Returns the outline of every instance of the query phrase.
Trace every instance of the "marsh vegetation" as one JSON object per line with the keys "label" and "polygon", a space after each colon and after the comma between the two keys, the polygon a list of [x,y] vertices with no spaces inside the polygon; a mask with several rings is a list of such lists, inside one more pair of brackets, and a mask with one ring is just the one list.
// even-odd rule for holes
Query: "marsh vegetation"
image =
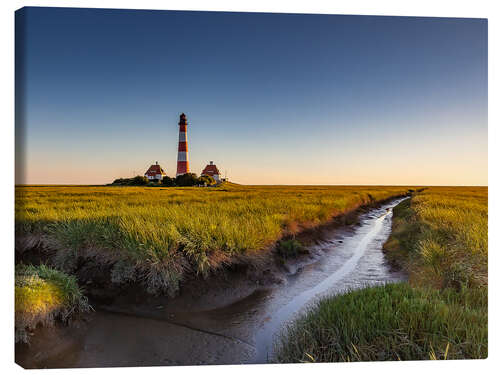
{"label": "marsh vegetation", "polygon": [[[373,206],[382,201],[407,194],[409,188],[395,187],[244,186],[225,184],[212,189],[143,187],[26,186],[16,188],[16,238],[18,253],[38,251],[49,266],[18,266],[16,273],[16,331],[19,341],[26,341],[35,325],[52,325],[57,320],[66,321],[89,307],[77,283],[85,272],[106,274],[110,283],[118,286],[139,285],[153,293],[174,295],[183,281],[202,278],[237,264],[250,265],[254,273],[270,258],[278,265],[294,261],[310,251],[298,234],[338,218],[339,223],[353,224],[353,211],[362,206]],[[275,359],[282,362],[303,362],[482,358],[487,357],[487,188],[433,188],[422,190],[413,190],[414,195],[394,208],[391,235],[384,246],[385,257],[392,267],[408,274],[408,282],[345,291],[314,304],[298,320],[286,327],[276,344]],[[373,217],[370,210],[365,218]]]}
{"label": "marsh vegetation", "polygon": [[417,193],[394,209],[393,232],[384,247],[388,261],[395,267],[405,270],[409,277],[409,282],[382,286],[371,287],[323,299],[295,322],[284,329],[277,345],[277,360],[281,362],[308,362],[440,359],[487,358],[487,263],[488,193],[487,188],[443,188],[433,187]]}
{"label": "marsh vegetation", "polygon": [[16,235],[19,251],[37,245],[53,252],[51,260],[55,267],[71,274],[84,262],[108,268],[114,283],[141,283],[152,293],[164,292],[175,294],[185,275],[206,276],[228,265],[243,263],[258,264],[259,259],[267,258],[276,241],[300,231],[326,222],[332,218],[370,204],[407,193],[407,188],[397,187],[244,186],[227,183],[214,189],[183,188],[113,187],[25,186],[16,188]]}
{"label": "marsh vegetation", "polygon": [[38,325],[51,326],[58,320],[65,322],[73,318],[79,313],[89,311],[90,307],[77,282],[76,278],[45,265],[36,266],[20,264],[16,266],[15,275],[15,341],[29,343],[29,335]]}

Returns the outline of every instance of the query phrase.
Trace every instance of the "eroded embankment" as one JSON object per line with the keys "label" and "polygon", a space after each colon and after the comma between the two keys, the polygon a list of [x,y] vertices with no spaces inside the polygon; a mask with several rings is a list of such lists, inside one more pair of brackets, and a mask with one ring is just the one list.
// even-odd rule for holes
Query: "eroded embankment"
{"label": "eroded embankment", "polygon": [[[350,225],[341,225],[343,220],[296,235],[305,245],[307,252],[295,259],[287,259],[284,267],[281,259],[273,258],[258,273],[249,266],[241,266],[200,282],[195,279],[187,281],[176,298],[148,295],[136,285],[110,296],[93,300],[97,311],[78,327],[56,328],[52,336],[47,330],[33,338],[33,346],[16,349],[17,361],[27,367],[74,367],[196,364],[265,363],[270,353],[270,346],[276,330],[323,293],[339,293],[348,288],[357,288],[374,283],[401,280],[404,276],[390,271],[380,250],[390,231],[392,203],[373,208],[362,207],[350,217],[358,219]],[[64,344],[59,354],[54,353],[59,341]],[[47,345],[54,351],[49,355],[44,355]],[[78,338],[78,343],[72,342],[71,337]]]}
{"label": "eroded embankment", "polygon": [[[360,215],[370,210],[407,194],[399,194],[389,198],[362,204],[321,224],[305,223],[289,226],[280,235],[275,242],[258,251],[252,251],[245,255],[236,255],[229,259],[219,259],[221,264],[213,269],[210,273],[203,275],[188,268],[183,270],[183,277],[172,281],[181,287],[196,300],[203,300],[205,305],[211,300],[221,299],[221,304],[231,303],[230,297],[224,297],[224,284],[237,285],[242,292],[236,293],[235,300],[241,298],[241,293],[248,295],[254,292],[256,287],[282,283],[284,273],[294,273],[308,261],[312,245],[319,243],[336,228],[357,223]],[[88,296],[94,304],[107,304],[113,301],[116,297],[125,293],[130,296],[148,294],[159,295],[168,294],[167,299],[179,294],[178,286],[168,290],[169,294],[149,286],[150,279],[143,274],[151,271],[151,275],[157,275],[158,268],[152,263],[150,271],[143,264],[139,270],[128,266],[120,257],[119,253],[97,248],[81,248],[77,251],[61,248],[50,236],[39,234],[25,235],[16,237],[16,264],[48,264],[75,275]],[[305,254],[299,252],[290,256],[280,253],[279,244],[297,240],[306,249]],[[179,264],[170,266],[174,269],[182,269],[186,262],[179,258]],[[210,292],[216,290],[215,294]]]}
{"label": "eroded embankment", "polygon": [[293,234],[353,210],[364,204],[369,204],[404,193],[408,190],[402,187],[324,186],[245,186],[209,189],[173,188],[169,189],[93,187],[26,187],[16,187],[16,232],[17,248],[21,251],[23,243],[31,247],[38,242],[45,251],[53,251],[49,259],[60,269],[72,274],[83,268],[83,276],[93,274],[93,267],[99,268],[95,280],[105,273],[115,285],[142,284],[149,292],[174,294],[185,280],[198,276],[206,277],[232,267],[249,265],[258,270],[264,267],[275,242],[288,234]]}

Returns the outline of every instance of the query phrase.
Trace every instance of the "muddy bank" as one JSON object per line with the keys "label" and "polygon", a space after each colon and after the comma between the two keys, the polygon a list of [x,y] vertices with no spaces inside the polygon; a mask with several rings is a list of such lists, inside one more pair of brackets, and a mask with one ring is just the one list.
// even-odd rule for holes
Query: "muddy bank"
{"label": "muddy bank", "polygon": [[[359,216],[369,211],[409,194],[398,196],[381,201],[373,201],[341,215],[336,216],[324,224],[296,226],[294,233],[286,233],[271,246],[247,256],[237,258],[230,264],[213,272],[206,278],[194,273],[187,273],[181,282],[179,291],[175,297],[176,303],[186,307],[194,308],[198,305],[205,307],[214,307],[231,303],[254,292],[255,290],[283,283],[285,277],[296,272],[318,257],[317,245],[329,239],[330,233],[338,228],[353,225],[359,225]],[[129,283],[117,283],[112,280],[112,269],[116,260],[111,259],[97,260],[91,253],[89,257],[80,257],[74,270],[70,273],[75,275],[89,298],[94,305],[107,305],[124,300],[136,303],[152,301],[168,301],[172,296],[149,296],[145,286],[140,281]],[[56,253],[49,240],[42,235],[16,236],[16,263],[35,264],[43,263],[57,266],[54,262]],[[295,238],[307,248],[305,253],[285,261],[276,253],[276,244]],[[228,293],[227,286],[231,286],[232,290]]]}
{"label": "muddy bank", "polygon": [[34,335],[31,346],[21,345],[16,346],[16,361],[26,367],[83,367],[263,363],[272,358],[272,338],[287,322],[322,295],[341,292],[348,288],[356,288],[377,283],[404,280],[404,275],[392,271],[386,262],[381,249],[390,232],[392,209],[401,199],[397,199],[370,209],[365,207],[357,210],[355,223],[348,225],[336,222],[303,232],[295,237],[305,242],[308,253],[284,265],[273,258],[259,269],[246,265],[236,267],[203,281],[193,279],[186,281],[176,298],[149,295],[138,287],[123,287],[112,297],[93,296],[92,302],[96,311],[80,324],[65,328],[60,326],[53,330],[42,329],[43,333]]}

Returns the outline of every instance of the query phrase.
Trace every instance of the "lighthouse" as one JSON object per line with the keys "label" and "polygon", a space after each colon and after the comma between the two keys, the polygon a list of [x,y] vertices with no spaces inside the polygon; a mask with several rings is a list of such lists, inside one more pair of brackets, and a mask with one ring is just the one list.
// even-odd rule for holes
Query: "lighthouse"
{"label": "lighthouse", "polygon": [[182,175],[188,173],[189,173],[188,153],[187,134],[187,123],[186,116],[183,112],[180,116],[179,124],[179,137],[178,150],[177,169],[176,176]]}

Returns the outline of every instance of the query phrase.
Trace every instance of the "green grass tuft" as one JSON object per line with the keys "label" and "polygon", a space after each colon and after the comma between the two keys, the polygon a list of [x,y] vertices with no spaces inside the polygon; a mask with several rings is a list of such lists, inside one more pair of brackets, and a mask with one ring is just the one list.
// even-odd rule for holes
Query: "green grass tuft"
{"label": "green grass tuft", "polygon": [[15,318],[16,342],[29,342],[27,330],[32,330],[39,324],[47,326],[53,325],[56,319],[60,319],[65,322],[77,313],[90,310],[86,297],[82,293],[74,277],[44,265],[37,266],[27,265],[17,265],[15,272]]}
{"label": "green grass tuft", "polygon": [[294,258],[298,256],[307,252],[305,248],[298,240],[294,239],[285,240],[279,241],[276,250],[277,254],[284,260],[291,258]]}

